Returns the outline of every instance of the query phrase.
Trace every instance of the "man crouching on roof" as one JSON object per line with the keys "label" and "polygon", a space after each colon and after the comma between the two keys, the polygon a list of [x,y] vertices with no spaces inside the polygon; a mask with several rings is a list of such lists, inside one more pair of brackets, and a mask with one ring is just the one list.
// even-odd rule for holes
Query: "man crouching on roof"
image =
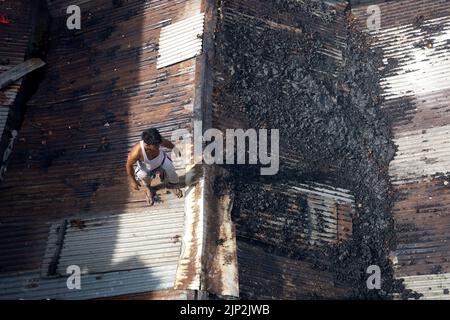
{"label": "man crouching on roof", "polygon": [[[174,149],[174,144],[161,136],[158,130],[154,128],[146,129],[142,134],[142,140],[138,143],[134,145],[128,156],[126,167],[127,173],[131,187],[135,190],[139,190],[140,186],[143,186],[147,200],[149,206],[153,205],[154,201],[153,199],[154,195],[151,188],[151,180],[159,173],[161,181],[169,187],[178,198],[182,198],[182,192],[178,187],[179,180],[173,164],[171,160],[159,147],[162,146],[170,149]],[[136,164],[135,168],[132,167]]]}

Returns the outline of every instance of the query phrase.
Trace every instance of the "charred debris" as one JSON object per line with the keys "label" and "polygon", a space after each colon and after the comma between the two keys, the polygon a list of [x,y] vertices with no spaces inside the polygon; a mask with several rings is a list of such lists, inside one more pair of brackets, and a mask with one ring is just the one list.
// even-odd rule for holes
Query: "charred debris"
{"label": "charred debris", "polygon": [[[227,22],[226,15],[221,15],[216,34],[216,67],[225,79],[220,86],[215,85],[214,98],[228,115],[241,114],[249,128],[280,129],[280,171],[274,176],[260,176],[256,167],[249,171],[249,166],[224,166],[229,174],[216,178],[216,190],[219,195],[226,190],[234,196],[232,216],[237,226],[237,240],[251,243],[279,255],[313,262],[315,268],[331,272],[336,282],[351,289],[347,298],[390,299],[395,293],[407,297],[415,294],[405,291],[401,283],[394,279],[389,253],[396,243],[392,215],[393,195],[388,174],[388,166],[395,153],[389,119],[381,107],[383,101],[379,81],[392,62],[383,65],[382,54],[369,48],[370,37],[357,31],[352,21],[349,7],[340,15],[328,5],[315,1],[270,1],[269,9],[251,23]],[[355,197],[352,238],[335,244],[325,244],[314,248],[291,246],[291,241],[299,227],[308,228],[308,205],[303,197],[297,197],[296,212],[289,209],[287,196],[278,190],[280,185],[306,183],[310,181],[324,182],[349,190]],[[342,59],[331,59],[322,53],[326,48],[326,34],[319,33],[317,25],[343,24]],[[277,235],[260,229],[265,222],[258,218],[241,217],[244,211],[256,213],[261,212],[285,216],[288,223]],[[366,268],[371,265],[379,265],[382,276],[382,290],[368,290],[366,286]],[[280,28],[267,28],[267,22],[287,17],[295,30]],[[264,241],[251,235],[263,232],[270,241]],[[287,157],[296,160],[286,162]]]}

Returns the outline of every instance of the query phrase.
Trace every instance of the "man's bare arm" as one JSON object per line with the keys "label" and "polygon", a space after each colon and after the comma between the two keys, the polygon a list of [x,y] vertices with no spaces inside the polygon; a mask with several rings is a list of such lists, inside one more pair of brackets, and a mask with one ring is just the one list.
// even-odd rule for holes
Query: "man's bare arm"
{"label": "man's bare arm", "polygon": [[126,164],[126,170],[130,185],[135,190],[139,190],[139,185],[135,178],[133,165],[139,158],[139,150],[138,145],[135,145],[132,149],[128,155],[128,156]]}
{"label": "man's bare arm", "polygon": [[164,138],[163,137],[160,145],[164,147],[169,149],[173,149],[175,146],[172,142]]}

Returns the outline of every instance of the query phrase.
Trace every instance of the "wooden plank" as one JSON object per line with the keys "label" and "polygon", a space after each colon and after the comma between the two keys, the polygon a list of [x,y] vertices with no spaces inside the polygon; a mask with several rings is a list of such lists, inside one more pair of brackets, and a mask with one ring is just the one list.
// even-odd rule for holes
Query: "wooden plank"
{"label": "wooden plank", "polygon": [[15,66],[9,70],[4,72],[0,74],[0,90],[6,87],[33,71],[45,65],[45,62],[38,58],[32,58],[20,64]]}

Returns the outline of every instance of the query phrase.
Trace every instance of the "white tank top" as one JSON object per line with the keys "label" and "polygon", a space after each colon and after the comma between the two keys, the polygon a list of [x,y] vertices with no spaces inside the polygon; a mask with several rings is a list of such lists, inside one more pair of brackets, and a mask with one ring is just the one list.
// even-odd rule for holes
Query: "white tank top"
{"label": "white tank top", "polygon": [[141,152],[142,152],[144,160],[142,161],[138,160],[138,167],[143,170],[147,171],[151,171],[161,166],[164,160],[164,155],[163,151],[159,150],[159,155],[153,159],[149,160],[146,153],[144,146],[144,141],[140,141]]}

